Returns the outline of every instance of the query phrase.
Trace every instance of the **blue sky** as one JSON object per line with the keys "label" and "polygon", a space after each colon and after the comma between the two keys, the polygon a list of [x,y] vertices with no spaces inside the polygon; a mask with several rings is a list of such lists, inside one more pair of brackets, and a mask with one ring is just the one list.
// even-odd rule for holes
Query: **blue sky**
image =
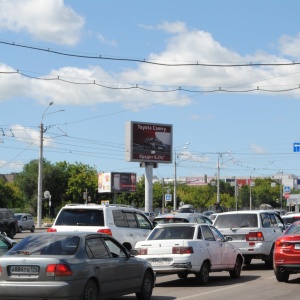
{"label": "blue sky", "polygon": [[[279,172],[300,175],[300,153],[293,153],[293,143],[300,142],[299,125],[300,99],[300,25],[299,20],[300,2],[296,0],[278,1],[274,0],[180,1],[176,0],[124,1],[0,0],[0,173],[20,172],[25,164],[39,157],[39,126],[42,120],[46,129],[44,143],[44,157],[51,162],[66,161],[72,163],[80,162],[95,167],[100,172],[136,172],[139,176],[145,172],[137,162],[125,162],[125,124],[129,121],[169,124],[173,125],[173,142],[177,155],[177,176],[215,176],[219,159],[222,176],[271,176]],[[159,164],[152,174],[161,178],[174,178],[174,164]],[[50,101],[54,104],[48,108]]]}

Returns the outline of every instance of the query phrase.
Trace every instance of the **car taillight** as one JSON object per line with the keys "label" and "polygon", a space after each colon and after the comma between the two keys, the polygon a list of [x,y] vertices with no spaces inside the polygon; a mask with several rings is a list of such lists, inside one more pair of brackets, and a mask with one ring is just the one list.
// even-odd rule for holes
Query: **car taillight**
{"label": "car taillight", "polygon": [[148,249],[146,248],[136,248],[135,250],[137,251],[137,255],[147,255],[148,253]]}
{"label": "car taillight", "polygon": [[0,264],[0,275],[2,275],[2,266]]}
{"label": "car taillight", "polygon": [[262,232],[251,232],[247,234],[246,237],[246,241],[264,241],[264,237]]}
{"label": "car taillight", "polygon": [[57,229],[55,228],[51,228],[51,227],[47,229],[47,232],[57,232]]}
{"label": "car taillight", "polygon": [[110,229],[100,229],[98,230],[97,231],[97,232],[105,234],[112,236],[112,233]]}
{"label": "car taillight", "polygon": [[293,244],[292,243],[285,241],[281,239],[279,239],[275,241],[276,248],[277,247],[289,247]]}
{"label": "car taillight", "polygon": [[68,265],[64,264],[48,264],[46,270],[46,275],[49,276],[70,276],[72,275],[72,271]]}
{"label": "car taillight", "polygon": [[172,250],[172,254],[189,254],[194,253],[193,250],[193,248],[191,247],[173,247]]}

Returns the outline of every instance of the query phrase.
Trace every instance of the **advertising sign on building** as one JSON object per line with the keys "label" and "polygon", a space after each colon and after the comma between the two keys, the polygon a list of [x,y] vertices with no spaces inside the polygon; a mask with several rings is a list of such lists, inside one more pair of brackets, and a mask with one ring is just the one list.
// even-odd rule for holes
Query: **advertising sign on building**
{"label": "advertising sign on building", "polygon": [[98,192],[100,193],[121,192],[135,192],[136,190],[136,173],[125,173],[112,172],[108,173],[99,173],[98,176]]}
{"label": "advertising sign on building", "polygon": [[172,163],[172,125],[167,124],[145,123],[139,122],[135,122],[131,121],[131,122],[126,123],[126,138],[125,136],[126,161],[135,162],[145,162],[168,163]]}

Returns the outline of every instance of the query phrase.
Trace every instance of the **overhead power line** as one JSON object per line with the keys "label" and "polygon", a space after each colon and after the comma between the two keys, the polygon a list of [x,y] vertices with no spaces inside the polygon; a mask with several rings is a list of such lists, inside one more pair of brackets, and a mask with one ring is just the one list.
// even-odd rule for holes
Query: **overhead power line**
{"label": "overhead power line", "polygon": [[18,74],[22,76],[27,77],[31,79],[47,81],[59,81],[70,84],[79,85],[92,85],[101,87],[106,89],[119,90],[141,90],[146,92],[159,93],[163,93],[184,92],[197,94],[214,93],[218,92],[233,93],[247,93],[261,91],[259,92],[278,93],[287,92],[296,90],[300,89],[300,84],[297,84],[290,88],[274,89],[269,89],[258,86],[253,88],[243,89],[230,89],[221,87],[204,90],[195,90],[187,88],[181,87],[166,89],[160,89],[162,90],[145,88],[138,84],[125,87],[117,87],[105,85],[96,82],[96,80],[89,81],[85,79],[85,82],[74,81],[65,79],[61,76],[57,76],[49,78],[31,76],[22,72],[18,70],[13,71],[0,71],[0,74],[10,75],[13,74]]}
{"label": "overhead power line", "polygon": [[0,40],[0,44],[18,47],[25,48],[37,51],[41,51],[54,54],[72,57],[79,58],[94,59],[101,60],[122,61],[143,63],[148,64],[160,66],[173,67],[193,66],[206,67],[245,67],[280,66],[284,66],[299,65],[300,63],[294,61],[290,62],[268,63],[253,62],[243,63],[227,63],[223,64],[217,63],[204,63],[200,62],[182,63],[165,63],[157,62],[145,59],[129,58],[123,58],[110,56],[100,55],[102,54],[94,55],[89,55],[77,54],[59,51],[49,48],[45,48],[33,46]]}

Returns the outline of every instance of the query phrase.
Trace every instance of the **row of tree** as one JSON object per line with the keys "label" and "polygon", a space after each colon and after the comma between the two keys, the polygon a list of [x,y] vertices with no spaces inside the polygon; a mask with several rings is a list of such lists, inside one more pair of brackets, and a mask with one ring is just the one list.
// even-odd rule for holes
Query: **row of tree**
{"label": "row of tree", "polygon": [[[145,179],[143,176],[137,183],[137,188],[135,193],[119,193],[116,195],[109,193],[98,193],[97,189],[98,185],[98,173],[96,169],[87,165],[80,163],[71,164],[64,161],[53,164],[46,160],[43,160],[43,191],[49,191],[51,195],[51,207],[46,198],[43,202],[43,216],[49,215],[54,218],[60,208],[68,203],[85,203],[84,194],[85,190],[93,203],[101,203],[102,200],[108,200],[112,203],[126,204],[141,208],[145,207]],[[38,160],[33,160],[25,165],[22,172],[15,174],[15,178],[13,182],[5,182],[0,180],[0,207],[6,207],[18,211],[29,212],[36,216],[37,200]],[[217,187],[210,184],[203,186],[189,186],[185,184],[177,184],[177,203],[183,202],[187,204],[191,204],[199,211],[205,210],[210,206],[215,204],[217,199]],[[279,182],[274,186],[275,180],[270,178],[257,178],[255,181],[255,186],[251,187],[252,208],[257,208],[262,204],[269,204],[274,207],[280,207],[282,203],[285,208],[285,199],[279,199],[282,195]],[[231,210],[236,208],[240,209],[249,208],[250,204],[250,191],[249,186],[245,185],[240,188],[237,188],[220,180],[220,204]],[[164,194],[168,188],[171,194],[173,191],[173,185],[156,182],[153,185],[153,208],[157,210],[164,208],[170,211],[173,207],[173,202],[164,202]]]}

